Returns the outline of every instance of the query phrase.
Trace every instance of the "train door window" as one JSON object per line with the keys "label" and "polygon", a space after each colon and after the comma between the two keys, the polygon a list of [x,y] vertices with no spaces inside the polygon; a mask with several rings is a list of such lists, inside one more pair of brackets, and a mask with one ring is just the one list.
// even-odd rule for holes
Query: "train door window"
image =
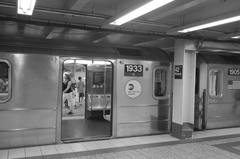
{"label": "train door window", "polygon": [[222,71],[218,69],[211,69],[209,73],[209,94],[211,98],[220,98],[222,95],[222,85],[221,87],[222,79]]}
{"label": "train door window", "polygon": [[10,62],[9,62],[6,60],[0,59],[0,103],[6,102],[9,98],[10,100],[10,74],[11,76],[10,69]]}
{"label": "train door window", "polygon": [[153,72],[153,77],[154,75],[153,80],[154,80],[153,83],[153,95],[155,99],[161,99],[166,97],[167,93],[167,70],[163,68],[159,67],[156,67]]}

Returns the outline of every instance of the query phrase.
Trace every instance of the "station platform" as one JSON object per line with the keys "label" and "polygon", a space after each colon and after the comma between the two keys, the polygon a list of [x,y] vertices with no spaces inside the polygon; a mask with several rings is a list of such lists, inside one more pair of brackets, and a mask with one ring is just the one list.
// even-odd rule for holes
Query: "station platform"
{"label": "station platform", "polygon": [[173,137],[169,134],[155,135],[137,137],[113,139],[107,140],[83,142],[41,146],[0,150],[0,159],[11,159],[15,158],[22,159],[240,159],[240,128],[231,128],[227,129],[220,129],[194,132],[193,139],[181,140]]}

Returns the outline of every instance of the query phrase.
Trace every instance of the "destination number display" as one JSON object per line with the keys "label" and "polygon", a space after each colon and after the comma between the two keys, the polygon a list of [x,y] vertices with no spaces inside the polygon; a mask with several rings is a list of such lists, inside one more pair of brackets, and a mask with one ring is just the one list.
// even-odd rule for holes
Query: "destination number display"
{"label": "destination number display", "polygon": [[240,76],[240,69],[236,68],[231,68],[229,69],[228,70],[228,75],[233,76]]}
{"label": "destination number display", "polygon": [[143,65],[131,64],[125,64],[124,67],[124,76],[143,76]]}

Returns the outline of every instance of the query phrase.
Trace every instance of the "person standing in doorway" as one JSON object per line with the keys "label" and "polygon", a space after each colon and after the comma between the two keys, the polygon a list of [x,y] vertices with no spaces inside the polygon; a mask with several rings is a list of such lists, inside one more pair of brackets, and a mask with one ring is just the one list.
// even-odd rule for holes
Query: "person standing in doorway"
{"label": "person standing in doorway", "polygon": [[79,94],[79,102],[81,106],[83,101],[84,95],[84,89],[85,87],[84,82],[83,82],[81,77],[78,77],[78,81],[79,80],[77,84],[77,91]]}
{"label": "person standing in doorway", "polygon": [[74,110],[73,103],[72,93],[71,84],[72,86],[71,78],[69,74],[65,74],[64,76],[63,87],[62,85],[63,91],[63,102],[65,102],[67,100],[70,110],[71,111],[67,114],[73,114],[73,108]]}

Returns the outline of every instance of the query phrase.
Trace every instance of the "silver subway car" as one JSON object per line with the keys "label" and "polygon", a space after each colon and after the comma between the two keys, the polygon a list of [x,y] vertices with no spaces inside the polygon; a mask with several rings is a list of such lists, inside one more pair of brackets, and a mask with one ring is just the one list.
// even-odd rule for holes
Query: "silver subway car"
{"label": "silver subway car", "polygon": [[[2,37],[0,59],[0,149],[9,148],[51,144],[56,143],[84,141],[88,140],[107,139],[121,137],[145,135],[165,133],[170,133],[171,113],[171,61],[166,53],[160,49],[101,45],[81,44],[72,42],[21,38],[8,38]],[[71,82],[71,89],[69,93],[63,92],[66,73],[71,76],[67,82]]]}
{"label": "silver subway car", "polygon": [[200,130],[209,129],[223,128],[230,127],[235,127],[240,126],[240,77],[240,56],[239,54],[202,52],[197,55],[196,85],[195,120],[195,128]]}

